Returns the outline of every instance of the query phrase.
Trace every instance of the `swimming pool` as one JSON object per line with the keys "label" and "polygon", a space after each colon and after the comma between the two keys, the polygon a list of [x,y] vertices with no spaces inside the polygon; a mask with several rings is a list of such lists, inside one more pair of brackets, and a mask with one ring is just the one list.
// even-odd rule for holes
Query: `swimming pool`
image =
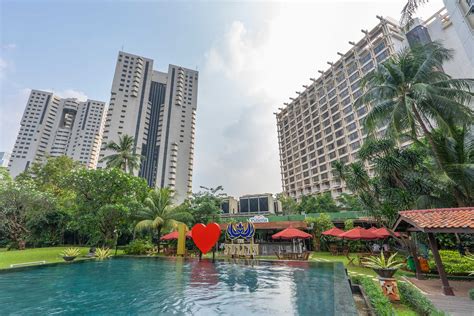
{"label": "swimming pool", "polygon": [[357,315],[353,299],[342,264],[338,263],[282,262],[255,261],[251,264],[238,262],[185,260],[156,258],[116,258],[105,261],[92,261],[31,268],[23,271],[0,273],[0,314],[36,315],[53,314],[98,314],[209,315]]}

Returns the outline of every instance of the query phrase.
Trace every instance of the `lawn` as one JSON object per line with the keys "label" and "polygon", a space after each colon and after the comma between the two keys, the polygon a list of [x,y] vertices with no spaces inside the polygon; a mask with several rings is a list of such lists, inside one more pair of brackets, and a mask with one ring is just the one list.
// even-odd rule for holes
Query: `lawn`
{"label": "lawn", "polygon": [[[70,247],[49,247],[47,248],[38,248],[22,250],[13,250],[9,251],[3,250],[5,249],[0,250],[0,269],[10,268],[10,264],[14,264],[41,261],[46,261],[46,263],[62,262],[64,261],[60,254],[63,250]],[[86,255],[89,248],[85,247],[78,247],[81,251],[81,256]]]}

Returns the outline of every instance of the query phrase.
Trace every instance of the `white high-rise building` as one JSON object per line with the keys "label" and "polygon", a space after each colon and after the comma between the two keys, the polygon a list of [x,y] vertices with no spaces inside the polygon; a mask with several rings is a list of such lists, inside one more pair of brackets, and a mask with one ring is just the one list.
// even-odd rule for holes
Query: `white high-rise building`
{"label": "white high-rise building", "polygon": [[[363,38],[356,43],[349,42],[353,47],[345,53],[337,53],[340,57],[336,62],[328,62],[330,68],[324,71],[319,71],[320,75],[317,79],[311,78],[311,84],[303,85],[305,89],[301,92],[276,113],[282,183],[283,191],[292,197],[298,199],[305,195],[331,192],[333,197],[337,197],[343,192],[348,192],[345,184],[340,182],[332,171],[332,163],[337,160],[348,164],[357,160],[357,154],[366,135],[363,126],[363,120],[369,110],[364,106],[355,109],[354,103],[362,94],[360,83],[362,78],[390,56],[416,42],[439,41],[454,51],[454,58],[443,66],[445,72],[455,78],[472,78],[474,74],[473,43],[473,21],[463,5],[466,0],[452,1],[453,5],[442,9],[425,21],[417,21],[406,35],[394,19],[378,17],[380,21],[371,31],[363,30]],[[382,128],[378,133],[384,133]]]}
{"label": "white high-rise building", "polygon": [[0,167],[4,167],[4,168],[8,167],[8,165],[10,158],[10,153],[6,152],[0,152]]}
{"label": "white high-rise building", "polygon": [[[112,86],[110,103],[105,124],[102,148],[100,155],[101,159],[113,153],[105,149],[106,144],[112,141],[118,143],[120,136],[128,135],[134,138],[134,152],[142,155],[140,168],[134,173],[146,179],[150,187],[168,187],[175,192],[174,198],[177,203],[183,201],[192,192],[192,180],[195,126],[195,120],[197,104],[198,72],[175,65],[169,65],[168,72],[160,72],[153,69],[153,60],[143,57],[123,52],[119,52]],[[98,163],[103,168],[105,163]]]}
{"label": "white high-rise building", "polygon": [[97,164],[102,134],[101,136],[106,106],[104,102],[92,100],[81,102],[76,99],[68,98],[63,99],[49,92],[37,90],[32,90],[21,121],[21,125],[9,164],[10,173],[14,177],[28,168],[32,163],[44,161],[47,157],[66,155],[90,168],[95,168]]}

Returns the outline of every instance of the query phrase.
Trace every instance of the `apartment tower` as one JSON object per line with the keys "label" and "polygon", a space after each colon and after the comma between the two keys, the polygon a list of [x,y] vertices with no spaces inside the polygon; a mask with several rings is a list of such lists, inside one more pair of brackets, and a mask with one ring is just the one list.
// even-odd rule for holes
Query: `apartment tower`
{"label": "apartment tower", "polygon": [[38,90],[32,90],[29,97],[21,122],[21,126],[9,163],[10,174],[14,177],[28,168],[34,162],[41,162],[50,156],[54,157],[64,155],[68,156],[89,168],[96,168],[101,143],[103,122],[105,113],[105,102],[90,100],[82,102],[72,98],[60,98],[52,93]]}
{"label": "apartment tower", "polygon": [[[175,192],[175,202],[181,202],[192,192],[192,180],[195,126],[195,120],[197,104],[198,72],[178,66],[169,65],[167,73],[153,70],[153,60],[143,57],[123,52],[119,52],[112,86],[110,104],[105,123],[104,134],[100,156],[102,158],[112,153],[104,147],[111,141],[118,142],[121,136],[128,135],[134,138],[134,152],[142,156],[140,168],[134,172],[145,179],[151,187],[168,187]],[[101,167],[105,167],[104,163],[100,163]]]}
{"label": "apartment tower", "polygon": [[[336,62],[329,62],[329,69],[319,72],[319,78],[311,78],[311,83],[303,86],[304,90],[295,97],[276,113],[282,183],[283,191],[292,197],[298,199],[305,195],[329,192],[336,198],[342,193],[348,191],[344,184],[339,181],[332,172],[332,163],[337,160],[347,163],[356,162],[359,149],[366,136],[363,127],[363,120],[369,109],[364,106],[356,108],[353,103],[363,94],[360,88],[361,79],[378,65],[400,50],[417,42],[440,41],[447,47],[455,50],[454,59],[444,66],[444,70],[453,77],[461,78],[474,73],[474,62],[472,58],[472,32],[470,38],[464,28],[470,25],[468,19],[460,20],[466,16],[442,9],[426,21],[418,21],[406,35],[394,19],[378,17],[380,21],[371,31],[362,30],[363,38],[357,42],[349,42],[353,48],[344,53],[337,53],[340,57]],[[454,11],[462,8],[454,6]],[[385,131],[380,128],[379,135]],[[457,36],[461,32],[464,37]],[[370,173],[370,166],[366,166]]]}

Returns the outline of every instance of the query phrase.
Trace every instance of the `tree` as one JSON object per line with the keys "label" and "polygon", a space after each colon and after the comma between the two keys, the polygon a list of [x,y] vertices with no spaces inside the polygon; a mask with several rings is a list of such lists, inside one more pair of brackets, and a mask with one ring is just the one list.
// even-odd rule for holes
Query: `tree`
{"label": "tree", "polygon": [[[82,169],[74,171],[65,179],[64,186],[66,186],[74,192],[74,208],[72,211],[72,220],[70,224],[70,229],[77,232],[77,236],[83,242],[95,245],[106,242],[104,233],[100,228],[102,217],[101,208],[107,205],[118,205],[128,208],[132,215],[141,208],[141,204],[147,196],[149,189],[145,180],[126,173],[119,169],[102,169],[92,170]],[[131,218],[128,222],[132,231],[133,228]]]}
{"label": "tree", "polygon": [[345,209],[349,211],[353,211],[360,212],[364,210],[364,207],[362,203],[357,196],[345,193],[343,193],[339,196],[338,200],[339,206],[341,209]]}
{"label": "tree", "polygon": [[220,222],[220,217],[222,200],[227,195],[222,191],[224,190],[222,186],[218,186],[215,188],[210,188],[201,186],[201,191],[194,193],[192,197],[189,202],[191,212],[194,218],[193,224],[198,223]]}
{"label": "tree", "polygon": [[128,135],[119,136],[119,142],[117,143],[113,141],[109,142],[106,146],[106,148],[116,153],[103,158],[101,161],[105,161],[108,168],[119,168],[125,172],[131,173],[140,166],[141,155],[135,153],[135,141],[133,137]]}
{"label": "tree", "polygon": [[30,234],[30,230],[27,224],[29,219],[35,217],[38,212],[50,210],[54,207],[54,201],[52,195],[38,191],[31,182],[18,183],[5,177],[0,183],[0,229],[8,240],[12,242],[14,247],[21,249],[25,249],[26,241]]}
{"label": "tree", "polygon": [[308,217],[304,220],[309,224],[314,226],[312,226],[313,243],[315,250],[316,251],[320,251],[321,247],[321,240],[322,232],[323,232],[333,227],[334,227],[334,225],[329,215],[325,213],[321,213],[318,217]]}
{"label": "tree", "polygon": [[130,208],[122,204],[106,204],[100,208],[98,212],[99,224],[99,228],[102,235],[103,246],[112,247],[116,246],[117,241],[123,230],[124,232],[127,228],[131,213]]}
{"label": "tree", "polygon": [[173,192],[168,188],[157,188],[154,190],[150,191],[148,196],[144,202],[145,207],[138,212],[136,216],[139,221],[135,227],[135,231],[149,231],[155,234],[155,236],[159,241],[162,229],[176,229],[178,224],[181,222],[187,222],[192,220],[192,216],[191,213],[184,209],[178,209],[173,207],[172,202],[172,196]]}
{"label": "tree", "polygon": [[299,213],[303,214],[316,213],[336,212],[340,210],[339,209],[336,204],[330,193],[326,192],[321,194],[315,195],[311,195],[303,196],[301,201],[297,207]]}
{"label": "tree", "polygon": [[284,215],[296,214],[298,211],[298,203],[291,197],[286,194],[287,193],[282,192],[282,193],[277,194],[277,200],[281,202],[282,207],[282,211]]}
{"label": "tree", "polygon": [[430,0],[407,0],[406,4],[403,8],[401,14],[402,12],[400,23],[403,27],[404,25],[406,30],[407,29],[413,24],[413,16],[419,7],[423,4],[427,3]]}
{"label": "tree", "polygon": [[[452,136],[455,129],[455,124],[472,124],[474,114],[468,105],[474,95],[470,90],[470,85],[474,84],[474,79],[453,79],[442,70],[443,63],[450,60],[454,53],[436,42],[428,44],[405,50],[381,64],[364,78],[362,86],[366,89],[364,94],[356,101],[356,106],[368,105],[372,107],[364,121],[365,126],[371,133],[383,126],[387,125],[387,136],[402,139],[407,133],[412,139],[416,139],[420,133],[425,137],[430,147],[437,166],[441,172],[445,172],[441,159],[432,135],[434,128],[432,123],[445,132]],[[465,206],[459,190],[454,186],[454,194],[459,206]]]}

